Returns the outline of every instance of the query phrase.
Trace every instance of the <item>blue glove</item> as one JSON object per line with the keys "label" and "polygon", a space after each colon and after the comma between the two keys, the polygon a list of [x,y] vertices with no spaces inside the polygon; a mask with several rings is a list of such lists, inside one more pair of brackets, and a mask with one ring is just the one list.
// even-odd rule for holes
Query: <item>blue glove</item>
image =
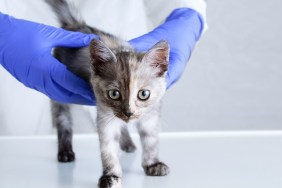
{"label": "blue glove", "polygon": [[166,18],[165,22],[152,31],[140,37],[134,39],[128,42],[137,50],[140,51],[147,51],[155,44],[159,41],[164,39],[169,43],[170,47],[170,52],[169,65],[167,77],[167,88],[168,88],[179,79],[185,68],[186,64],[190,58],[192,51],[202,32],[203,24],[202,18],[200,16],[197,12],[191,9],[187,8],[180,8],[175,10]]}
{"label": "blue glove", "polygon": [[72,32],[45,25],[19,19],[0,13],[0,64],[19,81],[28,87],[39,91],[45,94],[54,100],[65,103],[87,104],[91,105],[95,104],[95,100],[89,85],[84,81],[68,71],[64,65],[54,58],[51,54],[51,49],[57,46],[64,47],[80,47],[87,46],[95,36],[93,35],[88,35],[77,32]]}

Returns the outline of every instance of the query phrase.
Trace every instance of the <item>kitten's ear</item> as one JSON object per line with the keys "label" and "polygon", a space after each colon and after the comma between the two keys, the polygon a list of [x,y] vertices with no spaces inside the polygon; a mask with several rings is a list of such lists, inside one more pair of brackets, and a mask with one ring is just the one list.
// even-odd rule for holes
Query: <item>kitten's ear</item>
{"label": "kitten's ear", "polygon": [[163,41],[160,41],[152,47],[149,51],[145,53],[143,60],[145,60],[146,63],[149,63],[150,66],[158,69],[157,72],[157,76],[159,77],[163,76],[168,69],[169,55],[169,45],[165,40],[161,40]]}
{"label": "kitten's ear", "polygon": [[93,39],[90,44],[90,51],[91,59],[93,64],[98,63],[113,63],[117,62],[116,56],[115,55],[103,42],[99,40]]}
{"label": "kitten's ear", "polygon": [[90,52],[92,68],[96,75],[104,78],[105,79],[113,79],[115,76],[115,70],[113,67],[116,65],[117,59],[115,55],[102,41],[94,39],[94,40],[91,41],[90,48]]}

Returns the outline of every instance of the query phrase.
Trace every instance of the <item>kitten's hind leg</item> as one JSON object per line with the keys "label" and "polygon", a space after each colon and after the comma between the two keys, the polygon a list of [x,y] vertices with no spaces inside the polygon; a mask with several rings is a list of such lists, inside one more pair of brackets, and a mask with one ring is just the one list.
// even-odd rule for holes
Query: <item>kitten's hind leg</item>
{"label": "kitten's hind leg", "polygon": [[125,126],[121,128],[121,134],[119,142],[120,144],[120,148],[124,151],[130,153],[134,152],[136,149],[136,147],[130,136],[130,135],[126,126]]}
{"label": "kitten's hind leg", "polygon": [[53,101],[51,103],[52,109],[52,113],[53,125],[57,128],[58,142],[58,161],[61,162],[69,162],[74,161],[75,157],[75,153],[73,152],[72,145],[72,121],[70,111],[70,106],[65,104],[61,104]]}

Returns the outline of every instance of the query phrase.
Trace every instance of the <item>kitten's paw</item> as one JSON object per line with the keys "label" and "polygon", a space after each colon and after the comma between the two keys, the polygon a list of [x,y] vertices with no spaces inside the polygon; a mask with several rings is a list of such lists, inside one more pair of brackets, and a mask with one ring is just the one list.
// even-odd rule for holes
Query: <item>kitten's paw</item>
{"label": "kitten's paw", "polygon": [[169,174],[169,167],[165,164],[161,162],[158,162],[154,164],[149,166],[145,166],[143,167],[145,172],[148,176],[164,176],[168,174]]}
{"label": "kitten's paw", "polygon": [[99,180],[99,188],[122,188],[121,178],[118,177],[113,175],[109,176],[110,175],[103,175]]}
{"label": "kitten's paw", "polygon": [[136,147],[133,142],[127,142],[120,145],[120,146],[123,151],[129,153],[133,153],[136,149]]}
{"label": "kitten's paw", "polygon": [[73,151],[69,150],[63,150],[65,151],[60,151],[58,154],[58,161],[61,162],[65,162],[63,163],[67,162],[71,162],[75,160],[75,153]]}

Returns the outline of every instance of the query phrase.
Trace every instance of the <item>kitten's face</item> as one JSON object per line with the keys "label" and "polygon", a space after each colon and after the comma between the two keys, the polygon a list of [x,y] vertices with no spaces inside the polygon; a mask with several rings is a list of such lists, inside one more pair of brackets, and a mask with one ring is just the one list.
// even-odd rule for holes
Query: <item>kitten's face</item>
{"label": "kitten's face", "polygon": [[92,83],[97,101],[97,105],[102,105],[112,111],[115,116],[126,122],[135,119],[137,119],[141,116],[151,112],[157,105],[165,92],[166,85],[165,78],[168,65],[168,60],[169,48],[167,43],[163,41],[159,42],[150,50],[144,54],[132,52],[121,52],[114,54],[100,41],[94,40],[91,44],[90,49],[93,66],[93,70]]}

